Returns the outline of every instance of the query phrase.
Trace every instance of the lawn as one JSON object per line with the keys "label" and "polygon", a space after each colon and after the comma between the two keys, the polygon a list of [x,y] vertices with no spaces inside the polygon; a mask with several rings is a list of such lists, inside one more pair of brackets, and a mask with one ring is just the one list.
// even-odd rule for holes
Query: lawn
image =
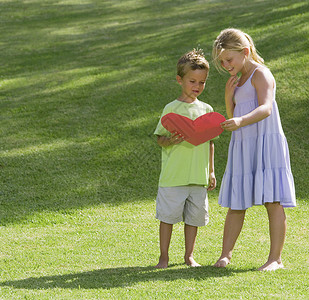
{"label": "lawn", "polygon": [[[210,1],[172,0],[114,0],[0,0],[0,106],[0,299],[252,299],[309,299],[308,221],[309,207],[307,166],[309,162],[308,87],[308,61],[309,6],[307,1],[291,0],[272,1],[216,0]],[[211,217],[209,225],[200,229],[194,257],[203,267],[190,269],[183,264],[183,224],[175,225],[170,250],[170,268],[163,270],[154,269],[159,253],[158,222],[154,217],[157,186],[160,169],[160,151],[153,134],[163,107],[178,96],[179,88],[175,79],[175,66],[181,54],[195,47],[201,47],[210,62],[213,39],[226,27],[237,27],[249,33],[277,81],[277,99],[282,123],[289,145],[297,196],[297,208],[286,209],[288,229],[283,259],[286,269],[268,273],[255,271],[267,259],[269,244],[266,210],[261,206],[248,210],[244,227],[235,249],[232,264],[224,270],[211,267],[220,254],[224,220],[226,211],[217,204],[219,187],[225,167],[230,134],[225,131],[215,145],[215,163],[218,188],[209,195]],[[225,116],[224,88],[227,75],[219,74],[212,63],[205,91],[199,97]]]}

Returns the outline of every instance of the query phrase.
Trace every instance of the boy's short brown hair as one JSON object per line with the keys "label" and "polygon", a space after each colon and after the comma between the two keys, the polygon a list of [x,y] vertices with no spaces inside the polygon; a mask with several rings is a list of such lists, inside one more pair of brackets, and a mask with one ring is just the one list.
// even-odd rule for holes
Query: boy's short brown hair
{"label": "boy's short brown hair", "polygon": [[178,74],[181,78],[182,77],[190,70],[195,70],[199,69],[202,70],[206,70],[208,77],[209,68],[209,64],[205,57],[202,49],[193,49],[192,51],[188,52],[181,57],[178,61],[177,66],[177,76]]}

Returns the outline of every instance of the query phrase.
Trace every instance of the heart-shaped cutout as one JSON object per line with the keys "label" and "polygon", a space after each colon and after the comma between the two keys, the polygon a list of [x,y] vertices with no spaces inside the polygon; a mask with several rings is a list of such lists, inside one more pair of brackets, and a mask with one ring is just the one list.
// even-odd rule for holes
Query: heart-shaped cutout
{"label": "heart-shaped cutout", "polygon": [[169,113],[165,115],[161,118],[161,123],[169,132],[173,133],[177,132],[184,136],[184,139],[188,142],[196,146],[197,146],[212,139],[221,134],[223,130],[219,124],[225,121],[225,117],[217,112],[211,112],[203,115],[193,120],[181,115],[173,113]]}

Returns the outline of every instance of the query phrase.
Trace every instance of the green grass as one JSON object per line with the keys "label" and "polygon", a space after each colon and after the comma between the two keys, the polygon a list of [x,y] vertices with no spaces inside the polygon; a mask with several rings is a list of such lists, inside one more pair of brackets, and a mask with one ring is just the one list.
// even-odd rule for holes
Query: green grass
{"label": "green grass", "polygon": [[[304,1],[220,1],[176,1],[164,0],[158,1],[40,0],[24,1],[0,0],[0,106],[0,299],[277,299],[307,299],[309,295],[308,262],[308,179],[307,170],[309,149],[308,102],[308,3]],[[202,47],[209,61],[213,41],[221,29],[231,26],[241,28],[252,36],[258,49],[277,80],[277,100],[283,125],[289,144],[292,168],[295,179],[298,207],[287,210],[288,230],[283,256],[286,269],[271,273],[262,273],[254,271],[267,259],[269,244],[267,217],[264,207],[253,208],[248,211],[244,228],[236,246],[232,263],[227,269],[218,270],[211,267],[220,253],[224,220],[226,211],[217,205],[218,189],[210,194],[211,221],[209,225],[199,230],[195,254],[197,260],[204,267],[192,269],[183,265],[183,225],[175,225],[170,252],[171,267],[166,270],[155,270],[159,252],[158,222],[154,217],[156,192],[160,166],[160,150],[152,135],[164,105],[177,97],[179,90],[175,80],[175,64],[181,55],[194,47]],[[206,88],[200,99],[212,105],[216,111],[224,114],[224,88],[227,77],[219,74],[212,65]],[[215,166],[219,186],[224,171],[230,134],[225,131],[216,143]]]}

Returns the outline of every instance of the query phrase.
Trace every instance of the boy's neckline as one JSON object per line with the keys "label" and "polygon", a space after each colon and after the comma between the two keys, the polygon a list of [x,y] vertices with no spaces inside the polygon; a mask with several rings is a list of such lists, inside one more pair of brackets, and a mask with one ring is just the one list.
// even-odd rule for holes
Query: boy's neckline
{"label": "boy's neckline", "polygon": [[192,104],[198,101],[198,99],[197,98],[191,102],[184,101],[177,98],[176,101],[182,102],[183,103]]}

